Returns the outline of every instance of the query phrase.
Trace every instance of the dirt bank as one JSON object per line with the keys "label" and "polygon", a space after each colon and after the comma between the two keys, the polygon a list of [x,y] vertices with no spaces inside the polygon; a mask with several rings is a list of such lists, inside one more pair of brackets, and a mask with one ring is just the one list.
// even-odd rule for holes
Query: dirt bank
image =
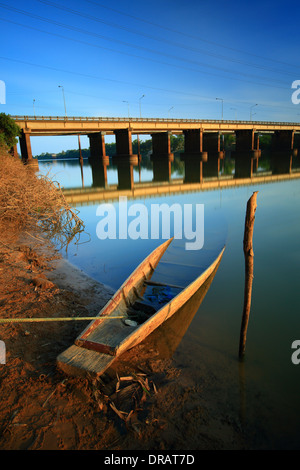
{"label": "dirt bank", "polygon": [[[16,323],[0,325],[0,339],[6,343],[6,364],[0,365],[0,449],[23,449],[46,450],[66,449],[145,450],[168,450],[227,449],[244,447],[241,433],[237,423],[219,414],[217,407],[212,408],[208,398],[209,392],[187,373],[173,366],[171,358],[162,358],[154,347],[145,343],[128,352],[101,379],[69,377],[56,368],[56,356],[73,343],[75,337],[86,326],[86,322],[52,322],[48,323]],[[55,258],[55,252],[25,239],[8,244],[6,237],[0,241],[0,314],[1,318],[57,317],[84,316],[96,314],[109,298],[112,292],[66,262]]]}

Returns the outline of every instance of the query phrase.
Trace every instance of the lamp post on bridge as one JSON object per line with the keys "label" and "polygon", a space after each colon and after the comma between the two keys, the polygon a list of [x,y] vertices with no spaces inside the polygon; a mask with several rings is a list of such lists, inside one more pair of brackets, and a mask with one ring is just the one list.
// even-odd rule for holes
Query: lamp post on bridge
{"label": "lamp post on bridge", "polygon": [[34,117],[36,117],[35,108],[35,99],[33,99],[33,105]]}
{"label": "lamp post on bridge", "polygon": [[258,105],[259,104],[255,104],[251,106],[250,109],[250,121],[252,121],[252,115],[253,117],[252,110],[252,109]]}
{"label": "lamp post on bridge", "polygon": [[[137,134],[138,149],[138,153],[139,171],[139,182],[141,182],[141,158],[142,160],[140,149],[140,143],[139,134]],[[146,95],[143,94],[139,99],[139,103],[140,119],[141,117],[141,102],[142,98]]]}
{"label": "lamp post on bridge", "polygon": [[141,100],[144,96],[145,97],[144,93],[139,99],[139,105],[140,117],[141,119]]}
{"label": "lamp post on bridge", "polygon": [[67,117],[66,104],[65,100],[64,87],[60,85],[58,87],[62,89],[63,98],[64,102],[65,116],[66,117]]}
{"label": "lamp post on bridge", "polygon": [[171,107],[168,111],[168,117],[169,119],[170,112],[174,107],[175,106]]}

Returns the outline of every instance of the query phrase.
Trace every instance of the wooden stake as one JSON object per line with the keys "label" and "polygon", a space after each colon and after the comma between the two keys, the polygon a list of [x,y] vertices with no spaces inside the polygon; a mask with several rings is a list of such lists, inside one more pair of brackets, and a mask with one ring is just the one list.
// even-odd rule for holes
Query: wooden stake
{"label": "wooden stake", "polygon": [[244,302],[243,312],[240,335],[239,354],[239,358],[242,359],[245,353],[246,337],[251,305],[252,286],[253,278],[253,267],[254,263],[253,260],[254,256],[252,238],[253,240],[253,231],[254,227],[255,213],[257,206],[256,200],[258,191],[255,191],[248,201],[246,213],[243,246],[245,261],[245,279]]}

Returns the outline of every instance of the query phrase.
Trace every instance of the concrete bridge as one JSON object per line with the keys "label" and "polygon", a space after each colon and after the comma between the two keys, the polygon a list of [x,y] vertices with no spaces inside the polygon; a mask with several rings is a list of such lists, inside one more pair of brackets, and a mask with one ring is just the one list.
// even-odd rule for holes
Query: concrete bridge
{"label": "concrete bridge", "polygon": [[132,135],[148,134],[152,135],[152,143],[153,181],[158,182],[171,181],[171,166],[174,156],[171,151],[170,138],[171,134],[184,135],[184,151],[180,156],[185,165],[185,174],[184,183],[201,183],[204,176],[217,176],[220,168],[220,162],[224,157],[221,135],[228,133],[235,134],[236,146],[232,156],[235,160],[235,178],[251,178],[262,152],[259,147],[259,136],[264,133],[272,134],[272,174],[291,174],[293,158],[297,156],[298,138],[300,134],[300,123],[252,121],[203,120],[183,119],[125,118],[93,117],[49,117],[11,116],[21,128],[20,146],[23,161],[30,164],[34,162],[32,156],[30,139],[34,136],[88,135],[90,143],[90,163],[96,167],[99,175],[99,184],[105,187],[107,183],[107,167],[109,163],[109,158],[105,152],[105,135],[115,135],[116,141],[116,154],[111,161],[118,166],[119,189],[133,189],[133,167],[139,164],[140,154],[136,155],[132,153]]}

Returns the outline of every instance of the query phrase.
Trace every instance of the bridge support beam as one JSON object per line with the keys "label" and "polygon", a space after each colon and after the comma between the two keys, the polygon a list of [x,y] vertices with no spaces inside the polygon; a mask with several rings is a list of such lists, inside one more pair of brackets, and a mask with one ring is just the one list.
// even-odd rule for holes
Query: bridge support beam
{"label": "bridge support beam", "polygon": [[235,160],[235,178],[248,178],[253,176],[253,169],[257,167],[258,163],[257,163],[261,153],[257,147],[259,140],[255,137],[255,133],[254,129],[250,130],[238,130],[235,132],[236,136],[236,150],[232,152],[232,156]]}
{"label": "bridge support beam", "polygon": [[152,151],[151,160],[153,164],[153,182],[167,182],[171,180],[171,164],[174,160],[174,156],[172,152],[171,154],[170,132],[163,132],[159,133],[152,134]]}
{"label": "bridge support beam", "polygon": [[292,167],[292,162],[293,158],[297,155],[299,149],[294,149],[294,130],[285,130],[283,131],[275,131],[272,136],[271,153],[271,166],[273,174],[287,174],[291,173]]}
{"label": "bridge support beam", "polygon": [[21,135],[19,139],[20,143],[21,155],[23,163],[26,164],[33,166],[38,168],[38,161],[37,159],[33,159],[30,138],[30,132],[27,130],[25,133],[22,129]]}
{"label": "bridge support beam", "polygon": [[220,170],[220,162],[224,157],[224,151],[221,151],[220,135],[217,131],[217,133],[203,133],[203,150],[208,153],[208,157],[207,161],[203,166],[203,177],[218,177]]}
{"label": "bridge support beam", "polygon": [[181,154],[181,159],[185,164],[185,172],[184,183],[202,183],[203,179],[203,162],[207,162],[208,158],[208,153],[203,151],[203,129],[193,129],[191,130],[185,130],[183,131],[185,139],[184,153]]}
{"label": "bridge support beam", "polygon": [[256,132],[254,135],[254,150],[256,150],[256,152],[254,160],[254,168],[253,168],[256,172],[258,169],[259,163],[259,159],[261,156],[261,151],[259,148],[259,134]]}
{"label": "bridge support beam", "polygon": [[100,132],[98,133],[88,134],[90,145],[90,152],[89,163],[91,167],[92,171],[92,187],[107,187],[107,167],[109,164],[109,158],[106,154],[105,145],[105,132]]}
{"label": "bridge support beam", "polygon": [[138,156],[132,153],[132,132],[128,129],[122,129],[114,131],[116,139],[116,155],[113,156],[113,164],[117,164],[118,174],[118,189],[133,189],[134,185],[133,166],[138,166]]}
{"label": "bridge support beam", "polygon": [[[298,150],[297,151],[297,156],[299,156],[300,148],[300,134],[296,133],[294,135],[294,149]],[[295,168],[299,168],[299,158],[295,158],[297,159],[293,159],[293,165]]]}

